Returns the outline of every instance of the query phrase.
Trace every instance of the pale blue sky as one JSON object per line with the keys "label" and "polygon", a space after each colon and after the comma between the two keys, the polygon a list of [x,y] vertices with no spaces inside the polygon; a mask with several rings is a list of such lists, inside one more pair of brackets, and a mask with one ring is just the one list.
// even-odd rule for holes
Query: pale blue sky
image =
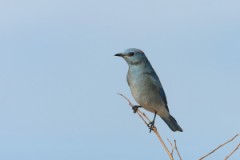
{"label": "pale blue sky", "polygon": [[[134,102],[126,82],[127,65],[122,59],[112,56],[116,53],[132,47],[139,48],[145,52],[162,81],[169,103],[170,110],[184,130],[184,133],[172,133],[160,118],[157,119],[157,126],[163,138],[176,139],[178,143],[178,147],[184,159],[196,159],[200,157],[239,132],[240,94],[240,0],[190,0],[174,1],[152,0],[123,0],[119,1],[103,0],[99,1],[95,0],[84,1],[80,0],[43,0],[39,1],[27,0],[0,0],[0,116],[0,159],[7,160],[94,160],[98,159],[111,160],[133,159],[144,160],[148,159],[155,160],[168,158],[153,133],[149,134],[148,130],[137,116],[133,114],[126,101],[116,94],[122,92]],[[239,139],[208,158],[211,159],[222,159],[239,143]],[[237,160],[240,155],[239,150],[231,159]]]}

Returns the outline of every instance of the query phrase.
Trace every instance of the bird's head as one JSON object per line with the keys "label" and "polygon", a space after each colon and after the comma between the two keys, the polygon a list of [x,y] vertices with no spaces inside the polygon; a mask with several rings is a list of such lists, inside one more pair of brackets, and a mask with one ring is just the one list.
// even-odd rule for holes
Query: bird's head
{"label": "bird's head", "polygon": [[147,59],[143,51],[140,50],[135,48],[129,48],[131,49],[127,49],[124,53],[119,53],[114,55],[117,56],[124,58],[126,62],[130,65],[134,65],[142,63],[146,61],[147,61]]}

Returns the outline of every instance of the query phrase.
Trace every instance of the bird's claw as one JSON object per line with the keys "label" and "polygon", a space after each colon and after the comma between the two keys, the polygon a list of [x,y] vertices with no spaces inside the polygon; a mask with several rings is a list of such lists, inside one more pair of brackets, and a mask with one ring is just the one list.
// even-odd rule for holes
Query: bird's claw
{"label": "bird's claw", "polygon": [[150,130],[149,132],[151,133],[151,132],[155,127],[154,125],[154,121],[151,122],[147,125]]}
{"label": "bird's claw", "polygon": [[138,109],[139,108],[142,106],[135,105],[131,108],[133,109],[133,113],[136,113]]}

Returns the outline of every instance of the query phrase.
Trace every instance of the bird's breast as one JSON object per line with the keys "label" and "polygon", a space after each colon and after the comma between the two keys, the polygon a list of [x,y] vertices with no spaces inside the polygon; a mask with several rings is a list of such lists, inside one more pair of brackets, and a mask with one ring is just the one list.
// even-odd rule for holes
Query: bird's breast
{"label": "bird's breast", "polygon": [[149,89],[148,84],[146,77],[142,74],[141,73],[137,73],[131,74],[131,72],[129,72],[128,77],[128,81],[130,88],[132,94],[134,98],[138,104],[143,105],[148,102],[149,99],[148,94]]}
{"label": "bird's breast", "polygon": [[134,98],[138,104],[143,106],[147,106],[150,108],[158,106],[164,106],[164,104],[161,97],[159,93],[159,88],[155,83],[152,78],[151,75],[147,74],[146,75],[146,70],[145,72],[137,71],[133,71],[129,70],[127,78],[131,91],[132,94]]}

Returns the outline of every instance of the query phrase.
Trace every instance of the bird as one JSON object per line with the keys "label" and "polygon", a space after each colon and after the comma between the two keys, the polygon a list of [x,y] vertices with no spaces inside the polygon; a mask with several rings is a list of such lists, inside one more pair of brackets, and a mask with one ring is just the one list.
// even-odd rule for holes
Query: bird
{"label": "bird", "polygon": [[116,56],[121,57],[127,62],[128,66],[127,78],[127,82],[130,88],[132,96],[139,105],[132,106],[135,114],[137,110],[140,106],[141,107],[153,113],[154,113],[154,117],[152,121],[148,124],[150,131],[151,132],[155,126],[154,126],[156,115],[159,115],[161,118],[168,126],[173,132],[177,131],[184,132],[180,126],[172,115],[170,114],[167,101],[166,95],[159,79],[151,64],[143,51],[139,49],[134,48],[130,48],[121,53],[114,54]]}

